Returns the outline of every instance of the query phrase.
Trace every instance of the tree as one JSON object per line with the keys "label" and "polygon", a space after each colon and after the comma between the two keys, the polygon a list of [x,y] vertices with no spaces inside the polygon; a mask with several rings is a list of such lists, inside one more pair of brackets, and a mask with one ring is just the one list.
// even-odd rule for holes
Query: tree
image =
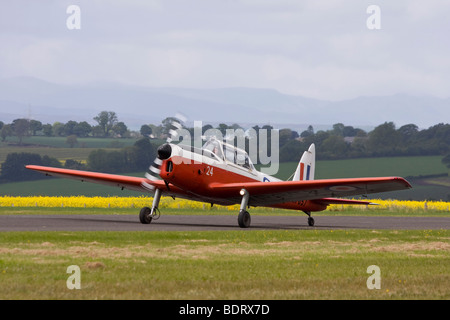
{"label": "tree", "polygon": [[81,162],[72,159],[68,159],[65,161],[64,168],[70,169],[83,170],[84,170],[86,166]]}
{"label": "tree", "polygon": [[449,168],[450,170],[450,153],[448,154],[441,160],[443,164],[447,166],[447,168]]}
{"label": "tree", "polygon": [[92,126],[92,128],[91,132],[93,137],[103,137],[104,135],[103,129],[98,125],[94,126]]}
{"label": "tree", "polygon": [[61,164],[58,159],[51,157],[47,155],[43,155],[45,156],[42,156],[42,165],[44,166],[57,167],[61,167]]}
{"label": "tree", "polygon": [[24,153],[11,153],[7,155],[5,162],[2,165],[1,176],[2,180],[11,181],[22,181],[37,178],[35,172],[31,172],[25,168],[25,165],[32,164],[38,165],[42,165],[42,160],[40,154]]}
{"label": "tree", "polygon": [[117,136],[124,137],[128,129],[124,122],[117,122],[112,128],[112,130]]}
{"label": "tree", "polygon": [[108,160],[108,153],[106,150],[102,149],[98,149],[91,152],[90,152],[88,156],[87,163],[89,169],[95,171],[103,171],[108,172],[109,168],[108,167],[110,166],[106,165],[106,164]]}
{"label": "tree", "polygon": [[385,122],[384,124],[377,126],[374,130],[369,133],[368,148],[372,155],[379,156],[389,156],[395,154],[396,148],[398,147],[400,140],[400,134],[396,131],[394,122]]}
{"label": "tree", "polygon": [[2,165],[0,178],[5,181],[20,181],[38,179],[45,177],[45,176],[34,171],[26,169],[25,166],[30,164],[37,165],[43,165],[57,167],[61,166],[58,160],[45,155],[42,158],[39,154],[27,153],[11,153],[7,155],[5,162]]}
{"label": "tree", "polygon": [[279,155],[280,161],[299,161],[301,156],[305,150],[307,150],[308,146],[303,142],[296,140],[292,140],[288,142],[282,147],[280,147],[280,150]]}
{"label": "tree", "polygon": [[345,128],[344,124],[340,123],[337,123],[333,125],[333,129],[332,134],[336,135],[337,136],[344,136],[344,128]]}
{"label": "tree", "polygon": [[442,155],[446,154],[450,152],[450,124],[446,124],[440,123],[429,128],[425,130],[420,131],[417,135],[415,144],[420,146],[420,147],[424,152],[426,154],[438,154]]}
{"label": "tree", "polygon": [[152,128],[148,125],[145,124],[141,126],[140,130],[140,134],[145,137],[149,137],[152,133]]}
{"label": "tree", "polygon": [[135,142],[134,147],[133,145],[132,149],[133,160],[130,159],[131,165],[133,166],[133,170],[147,170],[150,165],[156,157],[156,152],[155,147],[151,144],[150,139],[146,137]]}
{"label": "tree", "polygon": [[328,138],[323,141],[322,146],[322,151],[323,155],[326,155],[328,159],[334,159],[345,158],[347,151],[348,153],[349,146],[344,140],[343,136],[339,135],[330,135]]}
{"label": "tree", "polygon": [[344,137],[353,137],[357,135],[358,131],[358,130],[351,126],[344,126],[342,133]]}
{"label": "tree", "polygon": [[104,137],[107,137],[114,126],[118,121],[118,119],[116,113],[112,111],[101,111],[97,116],[93,118],[98,124],[98,125],[101,129]]}
{"label": "tree", "polygon": [[208,124],[207,124],[203,126],[202,127],[202,135],[204,135],[206,131],[211,130],[209,129],[214,129],[212,125]]}
{"label": "tree", "polygon": [[29,126],[33,136],[35,136],[37,132],[43,129],[42,123],[40,121],[34,120],[30,120]]}
{"label": "tree", "polygon": [[92,130],[92,126],[88,123],[85,121],[81,121],[83,122],[79,122],[75,127],[74,126],[73,133],[79,137],[86,137],[90,134]]}
{"label": "tree", "polygon": [[59,122],[55,122],[52,127],[53,135],[56,136],[63,136],[64,134],[64,129],[65,125],[63,123]]}
{"label": "tree", "polygon": [[30,123],[29,122],[27,119],[15,119],[14,121],[13,119],[12,128],[14,133],[19,139],[19,145],[23,145],[22,144],[23,137],[29,134]]}
{"label": "tree", "polygon": [[53,132],[53,128],[51,124],[46,124],[42,126],[42,128],[44,135],[48,137],[52,136]]}
{"label": "tree", "polygon": [[223,138],[226,136],[226,130],[229,129],[229,126],[223,123],[220,123],[217,128],[221,133]]}
{"label": "tree", "polygon": [[6,141],[6,138],[13,135],[13,131],[11,125],[9,124],[5,124],[0,131],[0,135],[2,139],[2,142]]}
{"label": "tree", "polygon": [[418,132],[418,126],[414,124],[408,124],[401,127],[397,130],[400,135],[400,138],[403,143],[408,143],[415,137]]}
{"label": "tree", "polygon": [[103,149],[98,149],[91,152],[88,156],[87,165],[90,170],[111,173],[125,172],[130,170],[130,166],[129,166],[127,150],[123,149],[116,151],[107,151]]}
{"label": "tree", "polygon": [[285,128],[279,130],[279,146],[282,147],[287,143],[293,139],[293,132],[291,129]]}
{"label": "tree", "polygon": [[75,128],[78,124],[76,121],[70,120],[64,125],[63,135],[66,136],[70,136],[75,134],[74,130]]}
{"label": "tree", "polygon": [[314,130],[312,125],[309,125],[307,129],[308,130],[303,131],[300,135],[300,137],[304,138],[309,137],[314,135]]}
{"label": "tree", "polygon": [[75,135],[69,135],[66,139],[66,143],[70,145],[70,148],[72,148],[76,145],[78,144],[77,136]]}

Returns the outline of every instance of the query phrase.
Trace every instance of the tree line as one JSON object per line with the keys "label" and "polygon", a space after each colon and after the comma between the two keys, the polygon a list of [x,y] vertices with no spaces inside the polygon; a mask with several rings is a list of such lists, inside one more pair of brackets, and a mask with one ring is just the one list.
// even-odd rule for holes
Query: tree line
{"label": "tree line", "polygon": [[[298,132],[287,128],[279,129],[279,154],[280,161],[297,161],[303,151],[307,149],[311,143],[315,143],[318,150],[318,159],[340,159],[364,157],[398,156],[441,155],[445,156],[450,154],[450,124],[441,123],[420,131],[416,124],[407,124],[397,128],[393,122],[384,122],[369,132],[340,123],[334,124],[330,130],[320,130],[316,132],[312,125],[302,132]],[[125,124],[119,120],[116,113],[112,111],[101,111],[94,119],[98,125],[91,125],[85,121],[80,122],[72,121],[65,123],[43,124],[38,120],[16,119],[10,124],[5,124],[0,121],[0,136],[3,142],[9,136],[17,136],[21,145],[23,137],[37,135],[67,137],[66,142],[72,147],[77,143],[77,137],[111,137],[120,138],[134,136],[165,139],[171,127],[172,117],[165,118],[159,125],[149,124],[143,124],[138,132],[132,133]],[[211,129],[218,129],[225,138],[227,129],[247,131],[238,124],[227,125],[221,122],[217,127],[207,124],[202,127],[202,134]],[[258,137],[259,130],[264,129],[270,132],[274,127],[270,125],[257,126],[251,127]],[[190,131],[194,136],[194,128],[184,128]],[[255,138],[247,135],[246,139]]]}
{"label": "tree line", "polygon": [[17,137],[21,146],[24,137],[37,135],[49,137],[129,137],[130,132],[124,122],[119,121],[116,113],[112,111],[103,111],[93,118],[98,124],[92,125],[85,121],[79,122],[70,120],[66,123],[56,122],[52,124],[44,124],[40,121],[21,118],[13,120],[11,124],[6,124],[0,121],[0,137],[4,143],[8,138],[13,136]]}
{"label": "tree line", "polygon": [[309,130],[301,132],[300,139],[289,140],[283,145],[280,136],[280,159],[284,159],[284,161],[294,161],[309,144],[315,143],[318,150],[317,157],[322,160],[370,157],[409,156],[430,155],[446,155],[450,153],[450,124],[441,123],[428,128],[428,129],[419,130],[417,125],[413,124],[406,124],[397,129],[393,122],[386,122],[379,125],[369,132],[339,123],[334,125],[332,130],[314,132],[311,126]]}
{"label": "tree line", "polygon": [[[354,158],[371,157],[409,156],[430,155],[450,155],[450,124],[441,123],[420,131],[416,124],[408,124],[397,128],[393,122],[386,122],[377,126],[372,131],[367,132],[362,129],[340,123],[334,124],[330,130],[320,130],[316,132],[311,124],[306,130],[299,133],[288,128],[278,129],[279,141],[279,158],[281,162],[298,161],[305,150],[307,150],[311,143],[316,144],[317,156],[318,160],[330,160]],[[259,138],[258,132],[264,129],[268,133],[266,145],[270,146],[270,133],[273,127],[268,124],[261,127],[257,126],[252,127],[255,136],[248,135],[245,139]],[[243,129],[236,124],[229,126],[221,123],[217,128],[225,137],[227,129]],[[212,128],[211,124],[202,127],[202,132]],[[249,152],[247,142],[245,151]],[[187,129],[193,132],[193,128]],[[269,147],[268,153],[272,152]]]}

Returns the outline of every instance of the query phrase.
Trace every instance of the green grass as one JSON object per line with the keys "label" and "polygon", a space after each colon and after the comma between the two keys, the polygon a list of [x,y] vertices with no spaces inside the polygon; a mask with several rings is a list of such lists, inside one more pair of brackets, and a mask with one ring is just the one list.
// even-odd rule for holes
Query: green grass
{"label": "green grass", "polygon": [[[316,162],[315,179],[340,178],[373,177],[380,176],[399,176],[403,177],[440,174],[449,172],[449,169],[441,162],[442,156],[418,156],[414,157],[392,157],[370,158],[365,158],[338,160],[324,160]],[[281,163],[279,173],[276,175],[281,179],[286,180],[296,169],[298,162],[289,162],[285,163]]]}
{"label": "green grass", "polygon": [[[9,153],[23,153],[21,152],[38,154],[42,156],[46,155],[50,157],[55,158],[61,161],[71,159],[78,161],[86,161],[89,155],[93,151],[98,149],[96,148],[63,148],[41,147],[28,147],[24,148],[14,147],[2,147],[0,150],[0,163],[3,163]],[[105,148],[106,151],[117,150],[110,148]]]}
{"label": "green grass", "polygon": [[[450,230],[422,231],[354,230],[262,231],[239,231],[187,232],[0,232],[0,299],[257,299],[450,299]],[[66,282],[69,276],[66,272],[69,265],[78,265],[81,270],[81,290],[67,290]],[[381,289],[368,290],[366,283],[369,276],[366,269],[371,265],[378,265],[381,271]]]}
{"label": "green grass", "polygon": [[[68,179],[56,178],[51,178],[43,176],[44,179],[24,182],[0,183],[0,195],[17,196],[75,196],[79,195],[92,196],[140,196],[139,192],[127,190],[121,190],[120,188],[96,184],[90,183],[81,183],[83,182]],[[144,173],[135,173],[133,174],[123,174],[125,175],[144,176]]]}
{"label": "green grass", "polygon": [[[75,214],[92,215],[138,215],[140,208],[81,208],[59,207],[0,207],[0,215],[62,215],[71,215]],[[446,217],[450,216],[448,211],[422,210],[398,209],[378,209],[376,206],[369,210],[355,209],[343,205],[342,209],[336,210],[327,210],[320,212],[314,212],[312,216],[396,216],[437,217],[439,216]],[[181,209],[164,208],[160,208],[162,215],[226,215],[237,216],[238,211],[229,210],[226,208],[206,205],[204,210],[180,208]],[[252,215],[263,215],[298,216],[306,219],[306,215],[300,211],[257,207],[249,209]]]}

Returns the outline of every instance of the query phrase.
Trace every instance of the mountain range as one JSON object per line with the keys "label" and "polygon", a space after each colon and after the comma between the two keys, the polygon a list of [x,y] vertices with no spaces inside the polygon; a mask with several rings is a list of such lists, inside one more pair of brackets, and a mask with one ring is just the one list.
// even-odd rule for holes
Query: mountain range
{"label": "mountain range", "polygon": [[387,96],[363,96],[341,101],[328,101],[293,95],[285,94],[273,89],[268,89],[237,87],[210,89],[201,89],[162,87],[149,87],[106,82],[100,82],[84,84],[57,84],[30,77],[0,78],[0,120],[6,123],[18,118],[26,118],[38,120],[44,123],[75,121],[86,121],[95,125],[93,118],[102,110],[115,111],[119,119],[132,129],[139,129],[142,124],[159,124],[161,120],[179,112],[187,116],[189,122],[203,121],[203,124],[237,123],[242,126],[270,124],[276,128],[289,128],[301,131],[312,125],[314,129],[329,128],[337,122],[367,130],[385,122],[394,122],[397,127],[412,123],[423,129],[442,122],[449,123],[450,98],[439,98],[431,96],[415,96],[404,94],[398,94]]}

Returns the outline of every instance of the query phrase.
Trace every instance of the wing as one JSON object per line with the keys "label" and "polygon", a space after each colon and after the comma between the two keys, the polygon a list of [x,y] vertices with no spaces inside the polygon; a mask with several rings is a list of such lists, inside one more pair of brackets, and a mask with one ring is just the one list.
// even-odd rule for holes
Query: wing
{"label": "wing", "polygon": [[246,189],[250,195],[249,205],[255,206],[262,205],[271,205],[294,201],[309,200],[320,200],[324,203],[343,203],[338,199],[325,199],[331,197],[344,197],[407,189],[412,187],[405,179],[398,177],[380,177],[378,178],[362,178],[295,181],[267,182],[234,183],[224,184],[216,183],[210,185],[211,190],[239,203],[241,198],[238,193],[242,189]]}
{"label": "wing", "polygon": [[153,192],[153,189],[148,187],[160,188],[166,196],[184,196],[189,199],[187,194],[174,186],[170,185],[167,187],[163,180],[150,180],[146,178],[103,173],[66,169],[33,165],[27,165],[26,168],[40,172],[50,176],[72,179],[84,182],[88,182],[122,188],[146,193]]}

